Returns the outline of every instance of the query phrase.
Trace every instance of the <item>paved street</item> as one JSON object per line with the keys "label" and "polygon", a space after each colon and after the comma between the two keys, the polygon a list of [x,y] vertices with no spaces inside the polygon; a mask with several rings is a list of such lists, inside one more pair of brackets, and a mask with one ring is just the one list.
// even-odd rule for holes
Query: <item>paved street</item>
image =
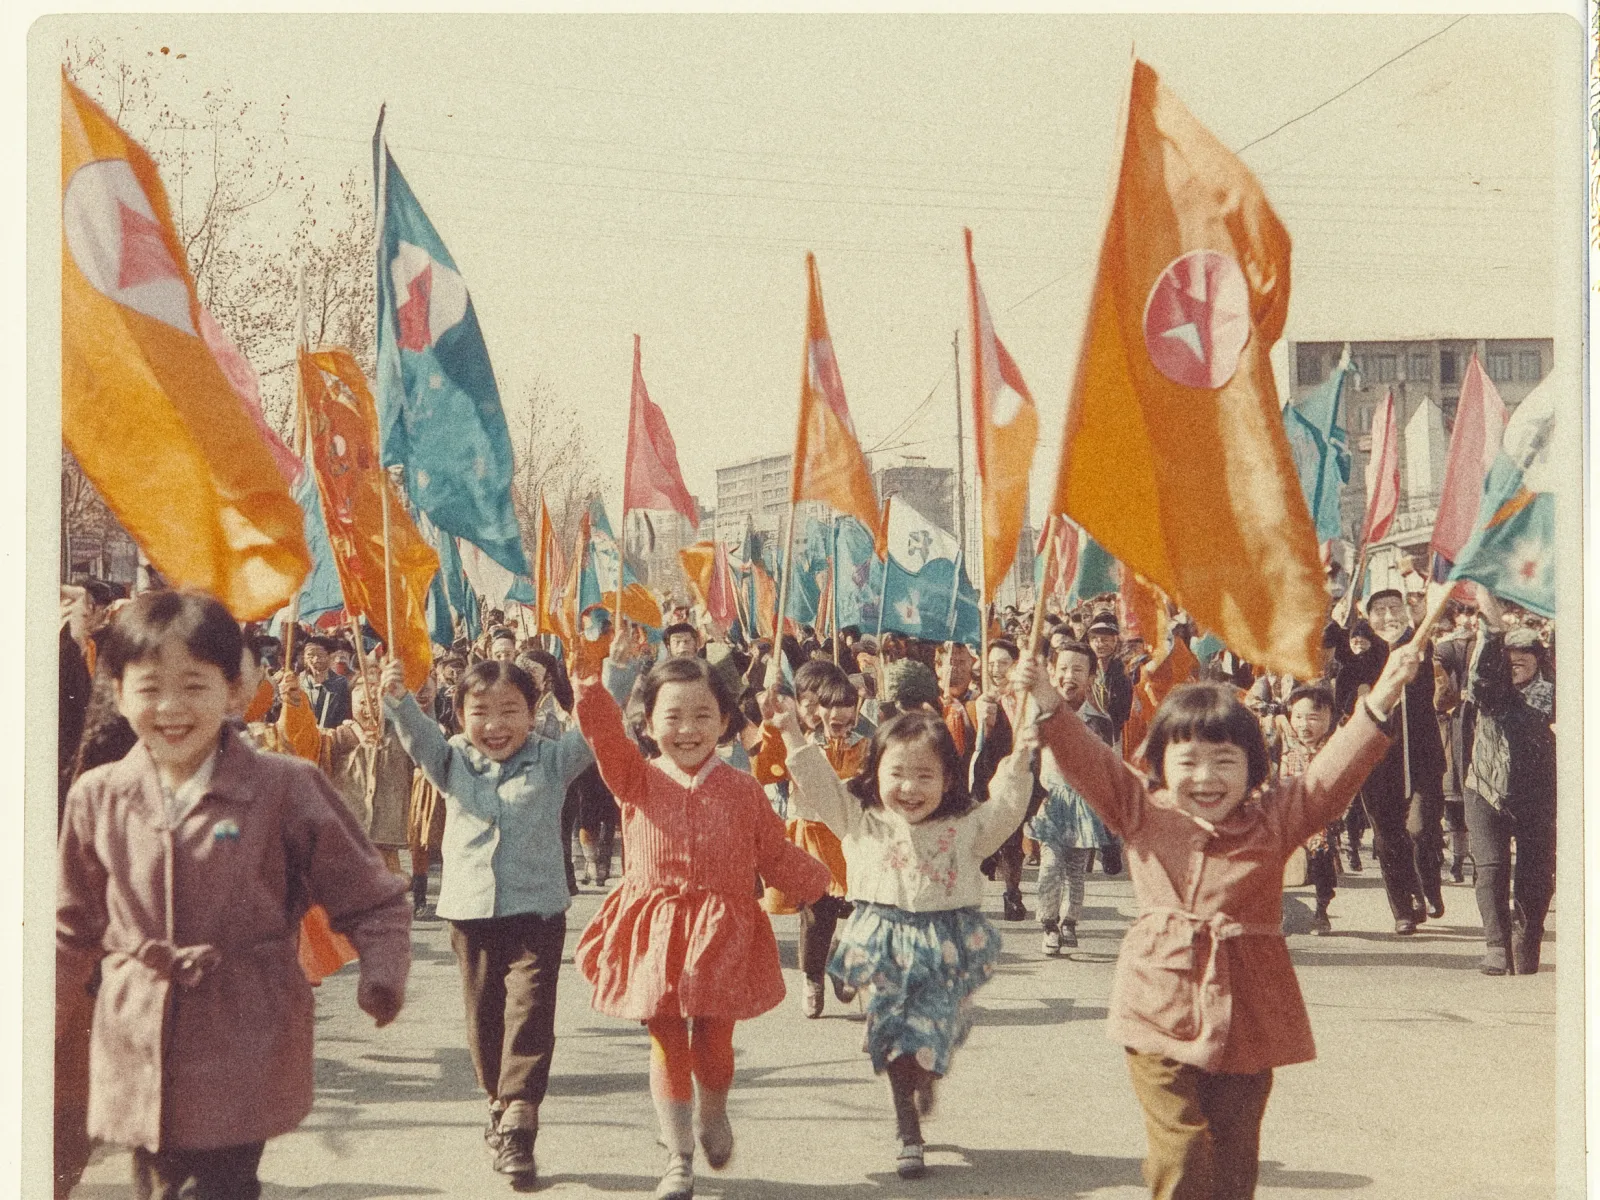
{"label": "paved street", "polygon": [[[698,1195],[743,1200],[857,1200],[929,1197],[1080,1197],[1131,1200],[1141,1195],[1142,1125],[1117,1047],[1105,1038],[1103,1022],[1116,947],[1133,906],[1129,882],[1091,875],[1080,949],[1067,960],[1042,956],[1037,925],[1000,922],[998,887],[986,899],[1007,944],[996,979],[978,996],[981,1013],[928,1125],[930,1176],[904,1184],[893,1175],[892,1115],[887,1090],[859,1051],[860,1016],[832,1002],[818,1022],[799,1015],[795,917],[776,919],[791,1000],[736,1032],[738,1071],[730,1107],[739,1146],[728,1170],[699,1177]],[[1333,908],[1334,936],[1290,938],[1320,1051],[1318,1061],[1278,1072],[1263,1134],[1262,1196],[1538,1200],[1555,1195],[1556,945],[1550,941],[1539,977],[1494,979],[1479,974],[1480,936],[1471,888],[1446,885],[1447,916],[1407,941],[1393,937],[1375,863],[1361,876],[1345,876]],[[350,1200],[413,1196],[496,1197],[511,1190],[493,1171],[479,1132],[486,1112],[464,1047],[456,968],[441,921],[418,924],[408,1008],[394,1026],[379,1032],[355,1009],[353,967],[324,984],[319,997],[318,1106],[300,1130],[269,1145],[262,1167],[266,1196]],[[649,1194],[661,1165],[646,1082],[647,1041],[641,1027],[593,1013],[587,985],[570,966],[562,976],[555,1067],[537,1148],[544,1193],[571,1199]],[[126,1195],[127,1155],[101,1151],[73,1197],[106,1200]],[[601,898],[587,888],[570,913],[568,952]],[[1286,910],[1303,929],[1313,906],[1309,888],[1290,892]]]}

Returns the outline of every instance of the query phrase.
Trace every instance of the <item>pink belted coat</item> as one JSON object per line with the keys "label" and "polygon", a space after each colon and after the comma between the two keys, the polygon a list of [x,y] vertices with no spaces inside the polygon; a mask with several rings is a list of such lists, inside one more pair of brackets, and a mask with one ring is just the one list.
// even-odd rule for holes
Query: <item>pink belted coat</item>
{"label": "pink belted coat", "polygon": [[403,989],[410,962],[410,907],[405,882],[392,874],[321,772],[303,760],[257,751],[231,730],[225,730],[209,789],[175,827],[169,829],[156,766],[142,743],[121,760],[85,774],[69,793],[60,836],[57,917],[57,995],[84,988],[97,960],[104,959],[91,1036],[89,1133],[108,1142],[149,1149],[210,1149],[265,1140],[296,1128],[313,1103],[313,999],[297,958],[296,931],[309,905],[318,902],[359,951],[362,980]]}
{"label": "pink belted coat", "polygon": [[1214,826],[1175,807],[1162,791],[1150,792],[1145,781],[1064,706],[1039,726],[1042,744],[1051,751],[1063,775],[1124,842],[1139,913],[1121,945],[1110,1002],[1108,1037],[1134,1051],[1164,1056],[1211,1072],[1248,1074],[1316,1057],[1308,1016],[1281,928],[1282,873],[1288,856],[1309,837],[1343,812],[1390,743],[1362,707],[1329,741],[1304,775],[1269,784]]}

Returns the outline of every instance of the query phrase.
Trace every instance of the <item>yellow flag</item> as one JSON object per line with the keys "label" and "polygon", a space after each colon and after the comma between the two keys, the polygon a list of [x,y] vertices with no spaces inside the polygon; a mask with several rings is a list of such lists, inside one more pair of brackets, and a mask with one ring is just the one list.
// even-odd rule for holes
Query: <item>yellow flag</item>
{"label": "yellow flag", "polygon": [[62,77],[62,415],[64,440],[115,516],[169,583],[210,592],[240,621],[266,618],[286,604],[311,568],[301,513],[261,434],[203,337],[201,311],[155,164],[91,99]]}

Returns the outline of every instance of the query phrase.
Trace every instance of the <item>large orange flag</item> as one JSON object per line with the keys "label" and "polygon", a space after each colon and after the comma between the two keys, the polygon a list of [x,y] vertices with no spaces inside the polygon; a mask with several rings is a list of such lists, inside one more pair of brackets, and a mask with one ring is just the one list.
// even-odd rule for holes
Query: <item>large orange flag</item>
{"label": "large orange flag", "polygon": [[828,331],[814,256],[807,254],[808,288],[807,339],[792,476],[791,501],[818,500],[829,504],[837,513],[853,515],[869,528],[877,528],[879,509],[869,467],[859,444],[845,398],[841,378]]}
{"label": "large orange flag", "polygon": [[563,636],[563,623],[561,616],[563,586],[566,570],[564,556],[554,533],[548,507],[541,492],[539,504],[539,528],[535,567],[535,596],[538,613],[535,633]]}
{"label": "large orange flag", "polygon": [[1163,87],[1152,69],[1135,62],[1120,174],[1103,246],[1080,359],[1069,402],[1054,509],[1072,517],[1110,553],[1168,595],[1245,660],[1306,678],[1317,674],[1317,644],[1327,597],[1316,539],[1290,456],[1268,355],[1283,329],[1289,296],[1290,240],[1250,172]]}
{"label": "large orange flag", "polygon": [[[400,494],[379,458],[379,435],[375,403],[358,365],[346,349],[336,348],[298,355],[302,392],[308,420],[308,447],[347,611],[363,614],[404,663],[407,687],[415,691],[424,681],[433,661],[425,607],[428,591],[439,564],[438,555],[413,524]],[[397,630],[392,637],[388,625],[385,571],[383,500],[385,488],[389,494],[389,546]]]}
{"label": "large orange flag", "polygon": [[1037,440],[1038,421],[1036,408],[1020,372],[995,332],[973,259],[971,230],[965,232],[973,338],[973,379],[972,394],[978,472],[982,487],[983,549],[983,603],[990,603],[1014,561],[1027,507],[1029,477]]}
{"label": "large orange flag", "polygon": [[311,568],[301,513],[257,426],[203,336],[205,322],[155,163],[92,100],[62,77],[62,423],[64,440],[113,513],[168,582],[210,592],[241,620],[265,619],[288,602]]}

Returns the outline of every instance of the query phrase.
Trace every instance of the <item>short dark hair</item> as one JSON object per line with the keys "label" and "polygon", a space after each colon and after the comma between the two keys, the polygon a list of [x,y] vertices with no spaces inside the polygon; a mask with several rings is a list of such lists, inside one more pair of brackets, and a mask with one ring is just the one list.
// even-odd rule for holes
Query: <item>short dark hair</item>
{"label": "short dark hair", "polygon": [[694,638],[698,642],[698,633],[692,625],[684,622],[669,624],[663,631],[662,636],[663,642],[670,642],[672,636],[686,634]]}
{"label": "short dark hair", "polygon": [[244,643],[240,626],[221,603],[209,595],[196,591],[159,590],[145,592],[134,598],[116,616],[99,646],[99,662],[110,678],[120,681],[129,665],[155,656],[162,645],[177,639],[193,658],[217,666],[230,684],[239,680]]}
{"label": "short dark hair", "polygon": [[464,720],[466,702],[471,696],[479,695],[500,683],[509,683],[521,693],[527,703],[530,714],[536,711],[539,699],[539,691],[532,678],[523,668],[515,664],[496,660],[483,660],[474,664],[461,679],[454,696],[454,708],[458,720]]}
{"label": "short dark hair", "polygon": [[114,586],[106,581],[91,576],[83,578],[79,584],[96,607],[102,608],[106,607],[121,597]]}
{"label": "short dark hair", "polygon": [[796,672],[794,678],[794,687],[796,698],[809,694],[816,696],[819,703],[826,707],[836,707],[856,703],[859,698],[859,693],[842,669],[829,660],[810,660]]}
{"label": "short dark hair", "polygon": [[1269,777],[1270,761],[1258,718],[1239,701],[1235,689],[1221,684],[1195,683],[1176,687],[1162,703],[1151,722],[1141,753],[1157,786],[1164,787],[1164,754],[1168,745],[1191,741],[1233,744],[1247,754],[1248,790],[1256,789]]}
{"label": "short dark hair", "polygon": [[846,785],[848,791],[866,808],[882,807],[877,777],[882,758],[890,746],[903,743],[920,743],[933,749],[939,757],[944,775],[944,788],[940,803],[927,819],[960,817],[973,808],[959,754],[947,726],[939,715],[922,710],[897,713],[878,727],[871,740],[867,754],[857,773]]}
{"label": "short dark hair", "polygon": [[488,640],[490,645],[499,640],[511,640],[514,645],[518,642],[515,632],[509,628],[503,627],[498,627],[491,630]]}
{"label": "short dark hair", "polygon": [[1290,691],[1285,708],[1292,708],[1294,704],[1303,699],[1310,699],[1316,708],[1325,709],[1331,713],[1337,711],[1334,692],[1325,684],[1312,682],[1298,685]]}
{"label": "short dark hair", "polygon": [[[645,675],[640,687],[644,724],[646,731],[661,688],[668,683],[703,683],[710,689],[725,724],[721,740],[726,740],[742,728],[747,718],[740,706],[740,697],[734,693],[722,676],[702,656],[668,658],[658,663]],[[661,750],[647,732],[636,733],[637,739],[648,757],[658,757]]]}
{"label": "short dark hair", "polygon": [[1086,643],[1073,639],[1062,645],[1053,649],[1050,662],[1054,665],[1061,655],[1069,653],[1077,654],[1086,658],[1090,665],[1091,678],[1099,672],[1099,662],[1098,657]]}
{"label": "short dark hair", "polygon": [[1015,641],[1004,638],[990,640],[989,650],[1001,649],[1007,652],[1014,661],[1020,661],[1021,657],[1020,649]]}

